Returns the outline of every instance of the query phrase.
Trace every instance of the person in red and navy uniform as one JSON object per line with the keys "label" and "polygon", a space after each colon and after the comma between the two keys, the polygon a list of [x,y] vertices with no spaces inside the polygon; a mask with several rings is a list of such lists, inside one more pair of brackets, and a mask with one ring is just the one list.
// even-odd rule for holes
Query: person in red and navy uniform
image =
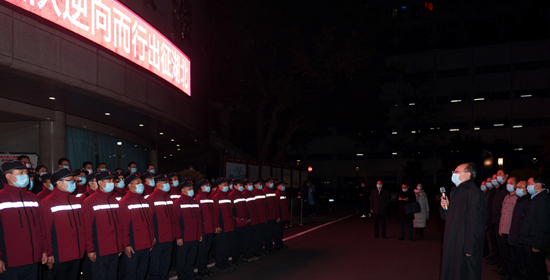
{"label": "person in red and navy uniform", "polygon": [[77,197],[81,203],[82,204],[83,204],[85,199],[91,195],[96,191],[98,187],[97,182],[95,176],[98,172],[92,172],[86,176],[87,186],[86,192],[82,193],[75,194],[75,197]]}
{"label": "person in red and navy uniform", "polygon": [[167,175],[170,180],[170,184],[171,186],[169,194],[170,195],[170,199],[174,200],[178,199],[181,195],[180,188],[179,186],[185,182],[181,181],[181,183],[178,176],[176,172],[172,172]]}
{"label": "person in red and navy uniform", "polygon": [[266,225],[264,247],[267,252],[271,252],[273,249],[273,239],[275,231],[277,225],[277,221],[279,218],[279,214],[277,210],[278,208],[278,204],[276,196],[273,180],[269,177],[264,180],[264,185],[266,186],[263,190],[265,194],[266,198],[265,199],[267,207],[268,213],[268,221]]}
{"label": "person in red and navy uniform", "polygon": [[113,194],[116,200],[119,201],[124,197],[127,191],[124,178],[122,172],[112,172],[113,176],[115,176],[114,180],[115,188],[113,192]]}
{"label": "person in red and navy uniform", "polygon": [[149,272],[149,278],[152,280],[163,280],[168,279],[174,238],[173,233],[173,212],[172,207],[173,203],[169,195],[170,187],[168,175],[161,174],[152,179],[157,183],[154,191],[147,199],[151,210],[155,236],[157,242],[153,247],[150,255]]}
{"label": "person in red and navy uniform", "polygon": [[94,193],[84,200],[83,208],[86,237],[86,249],[88,258],[92,261],[92,275],[94,280],[113,280],[117,278],[118,259],[123,250],[122,239],[122,230],[120,222],[119,207],[118,201],[114,197],[112,193],[114,188],[114,177],[110,171],[102,171],[95,175],[98,187]]}
{"label": "person in red and navy uniform", "polygon": [[283,249],[287,249],[288,247],[284,245],[283,240],[282,241],[285,227],[287,221],[290,221],[289,206],[287,198],[285,192],[286,187],[284,181],[279,181],[274,184],[276,188],[277,208],[279,218],[277,219],[277,223],[275,227],[274,236],[274,249],[277,250]]}
{"label": "person in red and navy uniform", "polygon": [[72,172],[68,169],[63,168],[52,173],[51,178],[52,183],[55,187],[52,193],[41,201],[40,206],[44,228],[44,242],[46,248],[51,248],[47,255],[53,255],[56,261],[48,272],[48,279],[53,280],[78,279],[79,274],[79,266],[81,259],[85,253],[85,234],[83,220],[82,206],[79,200],[71,194],[76,188],[76,183],[74,180],[81,172]]}
{"label": "person in red and navy uniform", "polygon": [[77,174],[74,176],[74,179],[76,183],[76,189],[74,193],[72,194],[78,194],[86,192],[86,187],[87,177],[88,173],[86,169],[82,168],[83,169],[78,169],[73,173]]}
{"label": "person in red and navy uniform", "polygon": [[144,191],[143,195],[146,200],[154,191],[156,187],[155,178],[153,174],[149,172],[146,172],[142,174],[141,173],[140,177],[144,186]]}
{"label": "person in red and navy uniform", "polygon": [[142,182],[138,174],[132,173],[124,180],[128,190],[126,194],[119,202],[122,229],[123,245],[125,249],[125,253],[123,256],[123,267],[125,280],[144,280],[146,277],[150,254],[150,252],[155,242],[154,230],[151,211],[148,203],[142,196],[144,189]]}
{"label": "person in red and navy uniform", "polygon": [[[249,224],[248,215],[246,205],[246,200],[241,193],[244,191],[243,181],[239,179],[234,179],[232,183],[234,186],[233,191],[230,192],[228,196],[231,200],[233,205],[232,211],[235,225],[235,230],[232,237],[231,252],[232,259],[233,263],[238,265],[243,259],[242,254],[244,250],[245,242],[245,231]],[[250,262],[250,257],[245,260]]]}
{"label": "person in red and navy uniform", "polygon": [[195,198],[195,201],[199,204],[202,218],[203,237],[203,241],[199,243],[198,247],[197,260],[196,265],[198,270],[197,274],[200,276],[207,277],[213,274],[207,269],[209,257],[209,252],[211,248],[214,235],[220,233],[221,231],[217,214],[214,209],[214,200],[208,197],[211,190],[210,181],[203,179],[197,183],[197,187],[198,193]]}
{"label": "person in red and navy uniform", "polygon": [[53,256],[50,256],[46,253],[52,248],[45,248],[43,240],[43,225],[39,205],[39,200],[37,196],[25,189],[29,183],[29,179],[27,167],[23,161],[8,161],[1,164],[1,168],[6,180],[3,188],[0,192],[0,279],[37,279],[38,275],[38,263],[47,264],[50,268],[55,260]]}
{"label": "person in red and navy uniform", "polygon": [[51,175],[50,173],[47,173],[42,175],[41,174],[40,179],[39,179],[43,186],[42,185],[42,189],[37,195],[37,197],[41,200],[42,200],[50,194],[51,194],[54,188],[52,184],[50,179]]}
{"label": "person in red and navy uniform", "polygon": [[213,196],[214,204],[214,209],[217,214],[221,230],[221,232],[215,237],[215,246],[216,268],[222,271],[225,271],[231,268],[228,262],[232,234],[234,230],[234,221],[232,209],[233,209],[232,201],[228,196],[229,187],[227,181],[223,178],[219,178],[215,181],[218,187],[218,192]]}
{"label": "person in red and navy uniform", "polygon": [[257,260],[260,255],[261,257],[261,250],[255,250],[255,239],[256,235],[257,227],[259,223],[259,217],[257,213],[253,194],[254,186],[251,180],[247,180],[243,181],[244,189],[241,196],[245,199],[245,203],[247,218],[249,222],[249,226],[245,227],[245,240],[247,240],[244,245],[243,252],[243,259],[246,261],[250,261]]}
{"label": "person in red and navy uniform", "polygon": [[252,193],[254,196],[254,200],[256,208],[256,212],[259,219],[259,223],[257,228],[256,235],[253,239],[256,245],[254,251],[258,252],[259,251],[262,256],[265,255],[265,251],[263,249],[266,232],[266,227],[268,219],[268,213],[265,194],[263,191],[263,181],[260,179],[258,179],[253,182],[254,186],[254,190]]}
{"label": "person in red and navy uniform", "polygon": [[199,242],[203,242],[203,229],[201,213],[199,204],[193,199],[194,193],[193,184],[187,180],[181,186],[182,195],[174,202],[173,207],[174,214],[173,219],[174,226],[173,227],[177,245],[177,273],[178,279],[195,279],[194,264],[196,259]]}

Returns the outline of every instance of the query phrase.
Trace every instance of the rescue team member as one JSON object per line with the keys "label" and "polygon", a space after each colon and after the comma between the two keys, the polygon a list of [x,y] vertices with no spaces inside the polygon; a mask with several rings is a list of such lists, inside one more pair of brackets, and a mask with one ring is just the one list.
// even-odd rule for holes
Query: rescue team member
{"label": "rescue team member", "polygon": [[42,191],[40,191],[37,195],[37,197],[41,200],[42,200],[50,194],[51,194],[53,190],[53,186],[50,179],[51,175],[50,173],[47,173],[40,176],[40,180],[42,183],[43,184]]}
{"label": "rescue team member", "polygon": [[88,175],[87,171],[83,168],[82,169],[78,169],[74,171],[75,175],[74,178],[73,178],[76,184],[76,188],[74,194],[77,194],[86,192],[86,176]]}
{"label": "rescue team member", "polygon": [[267,206],[268,214],[268,221],[266,225],[264,247],[265,251],[269,252],[273,251],[273,238],[275,229],[277,225],[277,221],[279,218],[278,211],[277,213],[278,204],[274,187],[273,180],[269,177],[264,180],[265,187],[264,192],[266,197],[265,200]]}
{"label": "rescue team member", "polygon": [[142,195],[144,187],[138,173],[134,173],[125,178],[125,183],[128,187],[128,191],[124,197],[119,201],[122,232],[122,240],[125,250],[122,261],[124,274],[126,280],[144,280],[146,277],[147,269],[151,250],[155,241],[154,229],[149,205]]}
{"label": "rescue team member", "polygon": [[80,200],[81,204],[83,204],[84,200],[91,195],[96,191],[98,187],[97,182],[95,176],[98,172],[92,172],[86,176],[87,183],[87,187],[86,192],[74,195]]}
{"label": "rescue team member", "polygon": [[197,183],[197,188],[199,191],[195,199],[199,204],[202,221],[203,240],[199,243],[196,264],[198,270],[197,274],[200,276],[207,277],[213,274],[207,269],[209,254],[211,248],[214,235],[220,233],[221,231],[219,224],[217,213],[214,209],[214,201],[208,197],[211,190],[209,180],[203,179]]}
{"label": "rescue team member", "polygon": [[278,216],[276,227],[274,233],[274,249],[277,250],[283,249],[287,249],[288,247],[284,245],[283,241],[283,237],[285,226],[287,221],[290,221],[289,206],[287,198],[285,192],[286,187],[284,181],[278,181],[275,185],[276,189],[277,188],[276,192]]}
{"label": "rescue team member", "polygon": [[264,182],[260,179],[257,179],[254,183],[254,188],[255,188],[253,192],[256,209],[260,222],[258,226],[256,234],[256,238],[254,238],[256,245],[255,251],[260,251],[261,255],[265,255],[265,251],[263,249],[264,242],[266,233],[265,234],[266,229],[266,225],[268,220],[268,214],[267,205],[265,199],[266,197],[264,192],[262,191],[263,187],[262,183]]}
{"label": "rescue team member", "polygon": [[173,208],[174,237],[176,238],[177,248],[177,273],[178,279],[195,279],[194,264],[196,259],[198,246],[199,242],[202,242],[203,227],[201,213],[199,204],[193,198],[194,194],[193,183],[186,181],[181,187],[182,194],[178,199],[174,201]]}
{"label": "rescue team member", "polygon": [[114,187],[113,176],[111,172],[107,171],[103,171],[95,175],[98,187],[94,193],[84,200],[83,208],[84,216],[84,222],[86,237],[86,249],[88,257],[92,262],[92,275],[94,280],[117,279],[118,258],[122,253],[123,249],[122,242],[122,230],[120,222],[119,207],[118,201],[114,198],[112,194]]}
{"label": "rescue team member", "polygon": [[[136,173],[138,172],[137,165],[135,162],[130,162],[128,165],[128,173],[126,174],[127,176],[131,174]],[[142,180],[143,182],[143,179]]]}
{"label": "rescue team member", "polygon": [[253,194],[254,186],[251,180],[245,180],[243,183],[244,186],[243,197],[245,201],[246,210],[249,222],[249,226],[245,228],[245,240],[249,240],[245,244],[243,255],[243,259],[246,261],[252,261],[257,260],[260,255],[261,257],[261,249],[257,251],[256,241],[256,237],[260,220],[257,212]]}
{"label": "rescue team member", "polygon": [[116,200],[119,201],[124,197],[127,191],[125,187],[125,182],[123,174],[120,172],[112,172],[113,176],[115,176],[114,180],[115,188],[113,194]]}
{"label": "rescue team member", "polygon": [[[163,280],[168,279],[171,260],[171,255],[174,238],[173,233],[173,213],[172,208],[173,202],[169,196],[170,187],[168,175],[161,174],[152,179],[149,177],[150,181],[156,182],[156,187],[151,195],[147,199],[151,210],[155,236],[157,242],[154,245],[150,255],[149,272],[149,276],[151,280],[161,279]],[[148,172],[144,174],[152,174]]]}
{"label": "rescue team member", "polygon": [[181,194],[181,193],[179,190],[180,182],[177,173],[173,172],[169,174],[168,173],[168,178],[170,178],[170,184],[171,186],[169,194],[170,195],[170,199],[175,200],[179,198]]}
{"label": "rescue team member", "polygon": [[51,176],[51,180],[55,188],[52,193],[41,201],[40,206],[44,228],[44,243],[48,249],[48,255],[53,255],[55,262],[50,270],[47,271],[48,279],[53,280],[77,279],[79,275],[79,267],[80,261],[85,252],[85,234],[83,220],[82,206],[79,200],[71,194],[76,188],[75,177],[80,175],[80,171],[73,172],[66,168],[55,171]]}
{"label": "rescue team member", "polygon": [[144,184],[144,192],[143,194],[146,199],[155,191],[156,186],[155,179],[153,174],[148,172],[146,172],[142,174],[140,178]]}
{"label": "rescue team member", "polygon": [[215,251],[216,263],[217,268],[222,271],[226,271],[231,268],[228,261],[232,234],[234,230],[234,222],[232,210],[232,201],[229,199],[228,194],[229,189],[226,179],[220,178],[216,180],[219,190],[213,197],[214,203],[214,208],[217,215],[221,230],[221,231],[216,237]]}
{"label": "rescue team member", "polygon": [[155,165],[151,164],[149,164],[147,170],[145,171],[149,172],[154,175],[156,174]]}
{"label": "rescue team member", "polygon": [[53,256],[48,256],[47,253],[52,248],[43,248],[43,228],[37,196],[25,190],[29,180],[27,167],[23,161],[7,161],[1,164],[2,172],[6,180],[3,188],[0,192],[0,235],[2,238],[0,242],[4,246],[0,246],[0,279],[37,279],[38,267],[38,262],[42,261],[42,264],[47,264],[50,269],[54,261]]}
{"label": "rescue team member", "polygon": [[[242,254],[244,250],[243,248],[245,243],[245,229],[249,224],[247,212],[245,203],[246,201],[242,194],[243,190],[244,190],[243,183],[240,179],[234,179],[232,182],[234,186],[233,191],[230,192],[228,196],[231,200],[233,205],[232,212],[235,229],[232,238],[231,251],[231,255],[233,259],[233,263],[237,265],[242,261]],[[247,263],[249,259],[248,257]]]}

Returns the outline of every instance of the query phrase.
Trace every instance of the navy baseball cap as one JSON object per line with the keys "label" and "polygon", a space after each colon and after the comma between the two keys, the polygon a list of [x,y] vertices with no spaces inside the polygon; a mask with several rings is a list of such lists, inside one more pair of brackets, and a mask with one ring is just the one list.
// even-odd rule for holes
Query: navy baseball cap
{"label": "navy baseball cap", "polygon": [[111,179],[116,177],[112,172],[108,171],[104,171],[96,173],[95,177],[97,181],[108,179]]}
{"label": "navy baseball cap", "polygon": [[125,185],[127,186],[133,181],[139,178],[140,178],[140,174],[136,172],[137,173],[133,173],[128,176],[124,179]]}
{"label": "navy baseball cap", "polygon": [[166,181],[170,181],[170,178],[165,174],[161,174],[155,177],[154,178],[155,182]]}
{"label": "navy baseball cap", "polygon": [[4,175],[7,171],[8,171],[16,169],[29,169],[23,161],[14,160],[12,161],[7,161],[1,164],[1,168]]}
{"label": "navy baseball cap", "polygon": [[58,181],[66,177],[70,176],[74,176],[80,174],[80,172],[73,172],[70,170],[66,168],[62,168],[52,173],[50,179],[52,184],[54,184]]}

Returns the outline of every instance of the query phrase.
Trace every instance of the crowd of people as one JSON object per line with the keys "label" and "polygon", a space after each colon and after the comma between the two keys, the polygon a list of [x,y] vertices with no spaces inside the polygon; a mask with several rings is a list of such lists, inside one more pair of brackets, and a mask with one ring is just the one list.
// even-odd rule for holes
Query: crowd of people
{"label": "crowd of people", "polygon": [[502,169],[492,176],[481,182],[480,187],[476,182],[476,168],[474,163],[467,163],[459,166],[453,171],[452,180],[455,185],[448,198],[442,197],[440,210],[442,218],[446,219],[445,235],[443,248],[442,279],[481,279],[481,270],[482,258],[485,257],[489,265],[496,266],[495,272],[503,279],[525,279],[548,280],[546,254],[550,239],[550,200],[545,178],[541,175],[535,175],[528,178],[519,178],[511,176],[507,170]]}
{"label": "crowd of people", "polygon": [[272,179],[231,179],[219,178],[212,182],[205,179],[195,182],[188,178],[180,178],[176,173],[156,174],[155,165],[149,165],[146,172],[140,174],[135,163],[131,162],[125,175],[120,169],[111,172],[103,162],[94,169],[90,162],[84,162],[82,169],[71,169],[70,160],[63,158],[58,161],[59,169],[51,173],[43,166],[32,168],[28,157],[22,156],[17,160],[4,162],[1,166],[4,182],[0,195],[0,279],[79,279],[80,274],[86,279],[100,280],[111,279],[168,279],[171,265],[177,267],[177,279],[194,279],[213,275],[208,266],[210,256],[214,255],[217,271],[223,272],[243,262],[252,262],[269,253],[286,248],[282,240],[286,222],[290,220],[288,203],[285,193],[285,182]]}

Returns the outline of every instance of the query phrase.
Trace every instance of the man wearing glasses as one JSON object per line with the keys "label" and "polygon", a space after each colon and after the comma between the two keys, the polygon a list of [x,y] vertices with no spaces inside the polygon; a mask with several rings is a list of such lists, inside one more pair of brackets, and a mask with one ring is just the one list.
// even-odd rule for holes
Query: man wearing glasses
{"label": "man wearing glasses", "polygon": [[451,199],[445,198],[441,198],[441,217],[446,221],[443,248],[443,254],[441,278],[445,280],[452,279],[481,279],[482,257],[484,242],[485,227],[487,216],[487,201],[486,197],[474,181],[477,171],[474,163],[466,163],[458,166],[452,173],[452,181],[456,187],[453,188]]}

